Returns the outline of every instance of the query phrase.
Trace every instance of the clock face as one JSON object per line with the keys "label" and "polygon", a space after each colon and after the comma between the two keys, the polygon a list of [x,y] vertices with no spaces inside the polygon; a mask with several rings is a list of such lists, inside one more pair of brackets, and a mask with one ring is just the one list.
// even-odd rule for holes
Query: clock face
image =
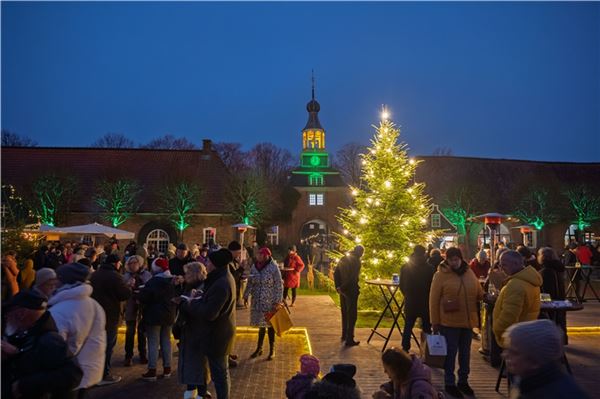
{"label": "clock face", "polygon": [[313,155],[310,159],[310,162],[312,166],[318,166],[320,163],[320,159],[317,155]]}

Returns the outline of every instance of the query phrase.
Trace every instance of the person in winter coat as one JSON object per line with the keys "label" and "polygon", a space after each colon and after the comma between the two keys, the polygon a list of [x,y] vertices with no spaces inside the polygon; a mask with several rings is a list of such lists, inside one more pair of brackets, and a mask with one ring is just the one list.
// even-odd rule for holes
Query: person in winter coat
{"label": "person in winter coat", "polygon": [[538,263],[535,254],[530,251],[529,248],[523,245],[519,245],[516,250],[523,258],[525,267],[530,266],[534,268],[539,271],[541,267]]}
{"label": "person in winter coat", "polygon": [[437,269],[437,267],[444,259],[441,254],[440,250],[436,248],[434,248],[429,252],[429,256],[427,260],[427,262],[430,266],[434,273]]}
{"label": "person in winter coat", "polygon": [[[203,383],[206,378],[203,374],[203,365],[207,360],[217,395],[217,399],[229,399],[230,383],[228,361],[235,337],[235,283],[228,267],[232,259],[231,251],[222,248],[209,254],[206,267],[208,275],[204,285],[204,291],[198,299],[182,301],[180,305],[180,311],[185,318],[186,323],[182,333],[184,350],[189,354],[181,356],[179,362],[181,376],[189,375],[187,371],[196,382]],[[195,356],[204,356],[206,360],[197,361]],[[193,397],[194,391],[188,389],[186,393]],[[197,352],[190,356],[188,351]]]}
{"label": "person in winter coat", "polygon": [[409,262],[400,269],[400,289],[404,297],[405,326],[402,336],[402,347],[407,353],[410,349],[410,344],[412,332],[416,319],[420,317],[423,332],[427,333],[431,333],[431,327],[429,313],[429,293],[434,273],[434,269],[426,262],[425,253],[425,248],[420,245],[416,245],[409,259]]}
{"label": "person in winter coat", "polygon": [[[148,364],[146,348],[146,337],[143,323],[141,323],[141,307],[135,295],[127,300],[125,307],[126,336],[125,337],[125,357],[124,366],[128,367],[132,365],[132,361],[134,349],[134,341],[137,329],[138,352],[141,364]],[[149,271],[144,268],[144,258],[139,255],[132,255],[127,260],[125,264],[125,272],[123,276],[125,284],[131,287],[134,294],[138,293],[141,286],[144,286],[150,279],[152,275]]]}
{"label": "person in winter coat", "polygon": [[[539,272],[542,277],[542,281],[541,292],[549,294],[552,300],[565,300],[565,267],[559,259],[555,251],[551,247],[539,248],[538,255],[538,263],[542,266]],[[556,310],[554,319],[557,324],[563,331],[563,336],[566,344],[568,340],[566,320],[566,311]]]}
{"label": "person in winter coat", "polygon": [[15,296],[5,309],[6,326],[1,343],[2,365],[1,372],[2,376],[1,393],[2,399],[22,398],[33,399],[75,399],[75,389],[81,381],[83,374],[74,357],[69,351],[67,343],[59,334],[51,314],[46,310],[47,298],[34,291],[23,291]]}
{"label": "person in winter coat", "polygon": [[421,360],[413,354],[409,355],[406,352],[393,348],[386,350],[382,356],[382,361],[385,372],[391,380],[387,383],[381,385],[380,390],[373,394],[373,399],[437,399],[438,395],[431,381],[431,371],[428,366],[422,364]]}
{"label": "person in winter coat", "polygon": [[169,260],[169,270],[172,276],[184,276],[184,265],[192,261],[187,245],[181,242],[176,248],[175,252],[175,256]]}
{"label": "person in winter coat", "polygon": [[172,300],[177,294],[173,277],[170,272],[168,260],[164,258],[156,258],[151,266],[153,276],[140,291],[137,297],[142,307],[142,319],[148,342],[148,371],[141,376],[146,381],[157,381],[157,365],[160,345],[163,364],[163,378],[169,378],[171,374],[171,365],[172,357],[171,338],[172,328],[175,321],[176,311],[176,305]]}
{"label": "person in winter coat", "polygon": [[494,307],[493,316],[493,330],[496,340],[501,347],[505,346],[502,341],[502,337],[507,328],[515,323],[534,320],[538,318],[541,304],[540,299],[540,288],[542,284],[542,277],[533,266],[524,267],[523,258],[517,251],[506,251],[500,258],[500,264],[502,269],[508,276],[504,283]]}
{"label": "person in winter coat", "polygon": [[488,259],[486,251],[482,249],[482,250],[478,252],[476,257],[472,259],[469,265],[470,268],[474,273],[478,279],[487,278],[490,267],[490,263]]}
{"label": "person in winter coat", "polygon": [[283,271],[284,285],[283,297],[287,302],[288,294],[288,290],[291,289],[291,302],[290,306],[293,307],[295,303],[297,294],[296,293],[297,289],[300,285],[300,274],[305,266],[300,256],[298,256],[296,247],[295,245],[288,248],[288,254],[284,261],[284,273]]}
{"label": "person in winter coat", "polygon": [[59,333],[65,340],[71,353],[75,356],[83,372],[83,377],[77,389],[79,390],[78,398],[83,398],[87,389],[99,383],[102,379],[104,370],[106,346],[105,313],[101,306],[91,298],[92,288],[86,281],[90,272],[89,267],[75,263],[60,266],[56,271],[59,282],[58,288],[49,300],[50,312],[56,324]]}
{"label": "person in winter coat", "polygon": [[360,292],[359,284],[359,280],[361,265],[361,258],[364,252],[364,248],[358,244],[350,254],[341,258],[334,272],[334,280],[335,286],[340,298],[340,304],[342,316],[342,334],[341,339],[347,347],[359,345],[360,342],[354,340],[354,330],[357,318],[358,297]]}
{"label": "person in winter coat", "polygon": [[19,290],[29,290],[32,286],[35,279],[36,273],[34,269],[34,260],[30,257],[25,260],[23,269],[20,270],[19,275]]}
{"label": "person in winter coat", "polygon": [[32,289],[45,296],[50,297],[56,288],[58,282],[55,270],[50,268],[43,268],[38,270],[37,270],[35,278],[33,287]]}
{"label": "person in winter coat", "polygon": [[271,252],[269,248],[263,246],[256,255],[257,261],[251,268],[250,275],[244,296],[244,304],[247,305],[249,297],[252,297],[250,316],[250,324],[255,327],[259,327],[258,340],[256,350],[252,353],[251,358],[255,358],[263,354],[264,337],[268,327],[268,333],[270,348],[268,360],[272,360],[274,356],[275,334],[275,330],[265,318],[265,314],[270,311],[278,304],[282,302],[282,296],[283,292],[281,274],[279,268],[272,258]]}
{"label": "person in winter coat", "polygon": [[98,302],[105,311],[106,319],[106,330],[107,338],[104,375],[102,381],[97,385],[107,385],[119,382],[122,378],[119,376],[115,376],[111,374],[111,360],[114,347],[117,341],[117,335],[121,309],[121,303],[129,298],[132,294],[131,286],[125,284],[119,270],[121,266],[121,260],[117,254],[110,254],[106,258],[104,263],[90,276],[90,282],[93,289],[92,298]]}
{"label": "person in winter coat", "polygon": [[305,394],[319,378],[320,368],[320,363],[318,358],[309,354],[303,354],[300,358],[300,371],[289,380],[286,383],[286,399],[303,399]]}
{"label": "person in winter coat", "polygon": [[14,253],[9,253],[11,254],[4,255],[1,262],[2,270],[2,299],[3,301],[11,299],[14,296],[19,292],[19,285],[17,281],[17,277],[19,273],[19,270],[17,266],[17,262]]}
{"label": "person in winter coat", "polygon": [[564,372],[560,363],[563,353],[562,333],[550,320],[535,320],[513,324],[504,332],[504,340],[506,347],[503,353],[508,371],[521,379],[517,381],[518,399],[536,399],[540,398],[549,399],[576,398],[585,399],[590,398],[577,384],[571,375]]}
{"label": "person in winter coat", "polygon": [[[188,298],[176,297],[172,300],[179,305],[180,309],[174,330],[175,339],[179,339],[178,381],[187,387],[184,393],[184,399],[189,399],[198,397],[202,398],[206,395],[209,378],[208,363],[203,351],[199,350],[199,345],[207,343],[198,340],[205,326],[204,320],[191,318],[183,308],[182,301],[202,299],[205,289],[205,281],[207,277],[206,266],[199,262],[190,262],[184,266],[184,289],[182,294]],[[176,335],[176,326],[178,330]]]}
{"label": "person in winter coat", "polygon": [[[460,249],[451,246],[446,253],[446,260],[439,265],[433,279],[430,291],[429,306],[433,333],[440,333],[445,337],[447,344],[447,354],[444,366],[445,374],[444,380],[446,392],[455,397],[462,397],[462,393],[473,396],[473,391],[467,382],[470,371],[470,353],[472,337],[472,328],[478,327],[478,317],[479,301],[483,299],[483,290],[477,278],[464,260]],[[454,372],[457,353],[459,365],[458,376],[458,384],[455,384],[455,376]]]}

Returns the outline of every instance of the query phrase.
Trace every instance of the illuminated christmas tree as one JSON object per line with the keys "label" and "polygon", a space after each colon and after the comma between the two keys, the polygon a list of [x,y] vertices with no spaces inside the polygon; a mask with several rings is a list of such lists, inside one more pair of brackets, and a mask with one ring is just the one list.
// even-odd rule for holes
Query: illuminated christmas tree
{"label": "illuminated christmas tree", "polygon": [[388,118],[387,112],[384,110],[379,127],[374,127],[376,132],[366,153],[362,155],[362,174],[360,187],[350,186],[354,203],[348,208],[341,210],[338,219],[343,228],[342,234],[337,234],[340,250],[337,256],[341,256],[358,244],[364,246],[365,252],[362,261],[362,270],[364,278],[391,278],[392,273],[398,273],[400,268],[408,259],[414,246],[418,244],[424,245],[432,239],[431,233],[425,230],[429,214],[429,198],[423,193],[424,183],[415,183],[414,178],[416,168],[419,162],[409,158],[406,144],[398,142],[400,131]]}

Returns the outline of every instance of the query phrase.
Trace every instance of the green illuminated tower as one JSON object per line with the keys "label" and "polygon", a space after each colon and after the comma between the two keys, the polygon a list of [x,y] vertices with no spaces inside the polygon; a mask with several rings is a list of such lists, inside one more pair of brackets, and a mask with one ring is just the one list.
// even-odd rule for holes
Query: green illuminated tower
{"label": "green illuminated tower", "polygon": [[318,115],[320,109],[320,105],[315,99],[314,77],[313,76],[312,95],[312,99],[308,103],[306,108],[309,114],[307,123],[302,132],[302,145],[301,162],[300,167],[293,171],[292,174],[303,176],[303,178],[293,177],[295,186],[312,186],[316,187],[329,186],[337,186],[341,181],[339,172],[331,167],[329,154],[326,150],[325,141],[325,131],[321,125]]}

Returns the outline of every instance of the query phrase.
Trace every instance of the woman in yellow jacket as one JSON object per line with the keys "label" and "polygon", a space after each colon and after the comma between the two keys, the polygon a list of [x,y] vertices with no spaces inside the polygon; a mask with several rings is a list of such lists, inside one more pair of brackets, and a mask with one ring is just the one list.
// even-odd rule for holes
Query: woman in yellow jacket
{"label": "woman in yellow jacket", "polygon": [[[478,303],[483,297],[483,290],[477,278],[464,260],[460,249],[452,247],[446,251],[446,260],[439,265],[432,282],[429,302],[430,314],[433,332],[440,333],[445,337],[447,344],[447,357],[444,365],[445,373],[445,391],[452,396],[461,398],[464,394],[472,396],[473,392],[468,383],[468,378],[470,371],[470,352],[472,337],[472,328],[478,327]],[[458,385],[454,374],[457,352],[459,365],[458,376]]]}

